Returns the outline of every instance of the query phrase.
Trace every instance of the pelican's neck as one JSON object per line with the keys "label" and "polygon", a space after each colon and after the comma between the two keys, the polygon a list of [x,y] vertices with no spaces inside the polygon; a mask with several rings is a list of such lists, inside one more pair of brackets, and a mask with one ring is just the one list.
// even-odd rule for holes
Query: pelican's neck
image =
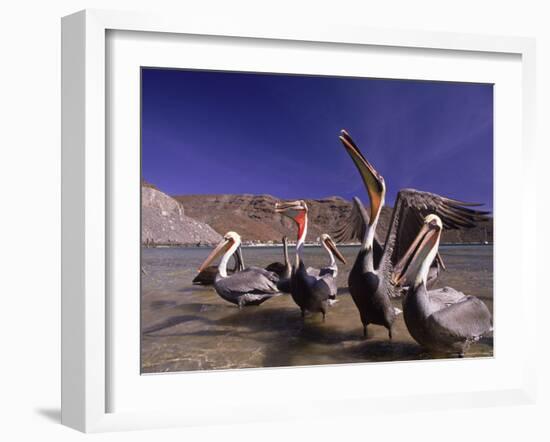
{"label": "pelican's neck", "polygon": [[384,205],[384,197],[382,200],[374,219],[373,219],[371,224],[367,223],[365,230],[365,233],[362,240],[361,248],[364,250],[372,250],[373,246],[374,237],[376,229],[382,209]]}
{"label": "pelican's neck", "polygon": [[361,268],[363,272],[375,273],[374,265],[374,261],[373,257],[372,248],[368,249],[365,247],[363,250],[364,254],[363,255],[362,266]]}
{"label": "pelican's neck", "polygon": [[409,306],[413,307],[414,309],[421,318],[427,318],[434,312],[434,308],[431,304],[429,299],[427,287],[423,281],[419,285],[414,287],[407,295],[404,302]]}
{"label": "pelican's neck", "polygon": [[417,312],[423,319],[427,318],[435,311],[435,307],[430,300],[427,288],[427,278],[430,267],[437,253],[440,238],[438,237],[435,243],[424,259],[421,263],[415,278],[412,289],[407,295],[405,302],[409,303],[409,305],[414,305]]}
{"label": "pelican's neck", "polygon": [[326,244],[323,240],[322,243],[322,244],[325,249],[329,255],[330,262],[329,267],[334,267],[336,266],[336,262],[333,254],[331,250]]}
{"label": "pelican's neck", "polygon": [[243,270],[244,266],[242,260],[241,248],[238,248],[233,256],[234,261],[233,272],[234,273]]}
{"label": "pelican's neck", "polygon": [[227,277],[227,265],[230,258],[235,252],[239,246],[240,245],[240,241],[233,241],[233,243],[223,256],[220,263],[218,267],[218,271],[221,277],[223,278]]}
{"label": "pelican's neck", "polygon": [[239,264],[238,268],[235,269],[235,272],[242,271],[246,268],[244,260],[242,253],[242,248],[239,244],[239,246],[237,249],[236,255],[238,256]]}
{"label": "pelican's neck", "polygon": [[426,288],[429,270],[437,254],[440,238],[438,237],[434,245],[428,254],[423,261],[419,269],[414,282],[414,288],[416,289],[422,285]]}
{"label": "pelican's neck", "polygon": [[298,226],[299,226],[298,237],[296,247],[296,267],[298,267],[299,263],[302,258],[302,254],[305,241],[307,235],[307,231],[308,223],[307,213],[304,212],[300,219],[297,220]]}
{"label": "pelican's neck", "polygon": [[290,277],[291,271],[291,266],[288,255],[288,247],[286,238],[283,242],[283,247],[284,247],[283,251],[284,255],[285,273],[286,278]]}

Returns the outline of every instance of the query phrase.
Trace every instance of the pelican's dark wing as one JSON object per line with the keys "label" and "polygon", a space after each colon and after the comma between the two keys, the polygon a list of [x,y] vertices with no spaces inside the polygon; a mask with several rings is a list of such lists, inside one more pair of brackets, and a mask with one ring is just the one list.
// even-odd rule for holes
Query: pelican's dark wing
{"label": "pelican's dark wing", "polygon": [[323,268],[319,269],[313,267],[309,267],[305,270],[309,276],[314,278],[318,281],[323,280],[329,290],[329,299],[335,299],[337,292],[337,285],[333,274],[338,270],[328,266]]}
{"label": "pelican's dark wing", "polygon": [[381,266],[386,274],[392,277],[393,269],[404,255],[417,236],[423,224],[424,218],[430,214],[436,214],[441,220],[445,229],[453,229],[470,228],[476,226],[479,222],[487,220],[490,212],[477,210],[470,208],[481,204],[463,202],[431,193],[410,189],[403,189],[398,194],[391,218],[391,223],[387,233]]}
{"label": "pelican's dark wing", "polygon": [[328,274],[325,275],[320,277],[320,281],[321,280],[326,284],[329,289],[329,299],[333,299],[332,300],[336,299],[337,291],[338,291],[337,284],[335,279],[332,275]]}
{"label": "pelican's dark wing", "polygon": [[278,278],[272,273],[259,268],[249,267],[243,271],[235,273],[226,277],[217,280],[216,285],[218,289],[222,289],[226,292],[230,293],[234,296],[241,295],[246,293],[253,294],[271,294],[278,293],[279,291],[276,285]]}
{"label": "pelican's dark wing", "polygon": [[267,278],[267,279],[276,284],[279,280],[280,279],[279,275],[278,275],[272,271],[267,270],[267,269],[255,266],[252,266],[245,269],[241,272],[239,273],[243,273],[250,272],[263,275],[263,277]]}
{"label": "pelican's dark wing", "polygon": [[[337,243],[341,243],[357,241],[362,242],[366,229],[370,219],[368,212],[358,197],[353,197],[353,207],[347,220],[333,232],[331,234]],[[373,244],[374,259],[375,267],[379,263],[383,250],[377,233],[375,232]]]}
{"label": "pelican's dark wing", "polygon": [[458,338],[469,340],[475,340],[492,330],[492,317],[486,305],[476,297],[468,296],[462,301],[440,310],[429,316],[427,320],[427,325],[436,335],[443,336],[448,336],[453,339]]}
{"label": "pelican's dark wing", "polygon": [[444,287],[438,289],[430,290],[428,293],[428,297],[433,311],[440,310],[467,299],[467,297],[464,293],[457,290],[451,287]]}
{"label": "pelican's dark wing", "polygon": [[321,271],[321,269],[309,266],[306,270],[307,274],[316,278],[319,278]]}

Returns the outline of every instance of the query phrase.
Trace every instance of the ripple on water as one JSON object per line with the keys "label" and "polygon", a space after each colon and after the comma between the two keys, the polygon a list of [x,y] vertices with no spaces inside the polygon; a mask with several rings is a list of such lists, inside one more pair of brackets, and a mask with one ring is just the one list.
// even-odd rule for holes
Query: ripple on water
{"label": "ripple on water", "polygon": [[[340,268],[338,283],[339,302],[330,309],[323,324],[319,314],[309,314],[302,320],[299,310],[289,295],[277,297],[259,306],[251,306],[241,310],[220,298],[211,287],[191,285],[197,270],[210,251],[201,248],[144,249],[142,265],[148,273],[142,275],[141,317],[142,323],[141,352],[143,373],[264,367],[296,366],[366,362],[404,361],[448,357],[426,353],[410,336],[401,315],[396,320],[393,342],[388,341],[386,329],[369,325],[368,339],[363,339],[359,316],[347,289],[347,275],[358,251],[356,247],[343,247],[342,251],[349,264]],[[464,247],[441,247],[441,252],[448,269],[439,279],[437,287],[451,286],[468,294],[477,296],[493,311],[492,246],[469,246]],[[246,262],[251,265],[264,266],[275,261],[282,261],[281,248],[246,248],[244,252]],[[493,339],[491,335],[470,347],[467,357],[485,357],[493,355]],[[320,248],[306,248],[305,262],[309,265],[318,266],[326,264],[326,256]],[[401,307],[401,300],[394,300],[394,306]]]}

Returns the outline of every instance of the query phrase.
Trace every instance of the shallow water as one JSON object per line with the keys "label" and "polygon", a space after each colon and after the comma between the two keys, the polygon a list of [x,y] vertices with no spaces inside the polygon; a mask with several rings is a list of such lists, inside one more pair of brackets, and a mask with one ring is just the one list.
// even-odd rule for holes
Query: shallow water
{"label": "shallow water", "polygon": [[[329,310],[324,324],[320,314],[309,314],[303,321],[299,309],[289,295],[283,295],[269,300],[260,306],[245,307],[241,310],[220,298],[212,287],[193,286],[191,282],[198,268],[211,250],[204,248],[175,248],[143,249],[142,262],[145,272],[142,276],[142,337],[141,341],[142,373],[152,373],[178,371],[309,365],[385,361],[398,361],[437,358],[450,356],[428,354],[410,337],[401,315],[396,319],[393,341],[388,341],[386,328],[374,325],[369,326],[367,339],[362,338],[362,327],[357,310],[347,290],[347,276],[357,253],[358,247],[347,246],[339,248],[349,263],[339,266],[338,286],[339,290],[338,303]],[[434,287],[450,286],[481,299],[493,312],[493,246],[441,246],[440,251],[447,267]],[[243,248],[246,265],[265,266],[275,261],[283,261],[281,247]],[[327,264],[327,253],[319,247],[306,247],[304,260],[306,264],[318,267]],[[465,357],[493,356],[493,338],[489,337],[471,346]],[[396,299],[393,304],[401,309],[401,299]]]}

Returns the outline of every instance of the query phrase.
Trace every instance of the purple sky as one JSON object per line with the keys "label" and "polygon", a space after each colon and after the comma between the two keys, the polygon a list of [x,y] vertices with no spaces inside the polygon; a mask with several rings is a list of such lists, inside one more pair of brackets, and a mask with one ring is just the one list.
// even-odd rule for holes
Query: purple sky
{"label": "purple sky", "polygon": [[399,188],[408,187],[434,192],[462,200],[484,203],[490,211],[493,204],[493,85],[334,77],[320,77],[176,70],[146,68],[142,70],[142,177],[168,194],[269,194],[283,199],[318,198],[335,195],[350,199],[356,195],[367,201],[367,195],[357,171],[338,139],[339,129],[346,128],[364,154],[385,179],[387,188],[386,204],[392,205]]}

